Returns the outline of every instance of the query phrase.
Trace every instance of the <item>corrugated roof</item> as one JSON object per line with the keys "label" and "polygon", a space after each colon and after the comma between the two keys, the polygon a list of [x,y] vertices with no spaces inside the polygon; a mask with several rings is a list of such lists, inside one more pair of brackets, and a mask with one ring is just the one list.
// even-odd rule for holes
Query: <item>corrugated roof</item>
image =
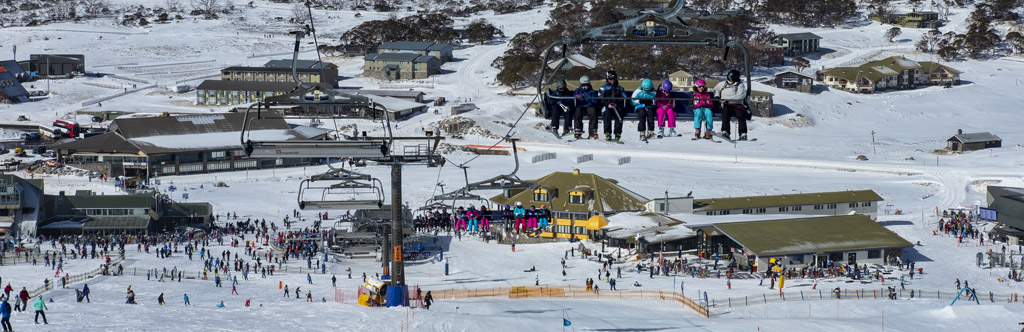
{"label": "corrugated roof", "polygon": [[789,40],[801,40],[818,39],[822,39],[821,37],[809,32],[804,32],[800,33],[794,33],[780,34],[776,36],[779,38],[783,38]]}
{"label": "corrugated roof", "polygon": [[9,81],[13,84],[0,86],[0,91],[9,98],[16,102],[28,102],[28,92],[22,85],[12,72],[8,71],[0,72],[0,81]]}
{"label": "corrugated roof", "polygon": [[778,76],[783,74],[790,73],[804,77],[813,79],[814,77],[811,75],[795,71],[791,70],[787,70],[775,74],[774,76]]}
{"label": "corrugated roof", "polygon": [[768,207],[825,204],[876,201],[883,201],[884,199],[872,190],[860,190],[856,191],[845,191],[764,196],[755,196],[722,198],[694,199],[695,211],[700,211]]}
{"label": "corrugated roof", "polygon": [[[338,67],[332,63],[328,62],[321,63],[321,62],[314,60],[297,60],[296,64],[297,68],[302,68],[319,69],[321,66],[326,67]],[[264,64],[263,67],[280,68],[292,68],[292,59],[278,59],[276,60],[271,60]]]}
{"label": "corrugated roof", "polygon": [[892,56],[884,59],[873,61],[864,64],[860,67],[871,67],[882,66],[887,67],[897,72],[904,70],[916,69],[921,67],[919,63],[915,61],[907,59],[901,56]]}
{"label": "corrugated roof", "polygon": [[874,69],[867,67],[836,67],[825,70],[824,73],[828,75],[837,77],[851,81],[856,82],[861,78],[866,78],[873,83],[884,79],[887,75]]}
{"label": "corrugated roof", "polygon": [[976,133],[958,134],[951,137],[946,141],[958,140],[962,143],[974,143],[994,141],[1001,141],[1001,139],[997,136],[987,132],[983,132],[981,133]]}
{"label": "corrugated roof", "polygon": [[298,86],[293,82],[269,82],[247,81],[225,80],[205,80],[196,87],[197,90],[222,90],[245,91],[260,91],[289,92]]}
{"label": "corrugated roof", "polygon": [[82,224],[82,229],[148,229],[151,220],[149,216],[104,216],[102,217],[94,217],[90,220]]}
{"label": "corrugated roof", "polygon": [[20,74],[26,74],[25,70],[19,65],[17,61],[13,60],[2,60],[0,63],[0,67],[3,67],[5,71],[12,73],[16,76]]}
{"label": "corrugated roof", "polygon": [[730,223],[715,224],[714,227],[748,250],[759,256],[766,257],[802,254],[811,254],[873,249],[913,247],[912,243],[863,215],[844,215],[836,216]]}
{"label": "corrugated roof", "polygon": [[429,56],[416,54],[412,53],[373,53],[365,55],[364,60],[394,61],[423,63],[431,60],[431,58],[436,60],[437,58],[433,56]]}
{"label": "corrugated roof", "polygon": [[[129,118],[118,118],[113,121],[109,130],[119,133],[128,140],[146,137],[168,135],[180,135],[227,132],[238,132],[242,131],[245,114],[241,113],[216,113],[214,114],[205,114],[159,117]],[[289,125],[281,117],[266,117],[259,120],[250,122],[250,130],[257,130],[290,129]]]}
{"label": "corrugated roof", "polygon": [[90,191],[80,191],[73,195],[64,196],[71,205],[76,209],[116,208],[126,209],[143,208],[149,209],[153,202],[153,198],[149,195],[107,195],[85,194]]}
{"label": "corrugated roof", "polygon": [[402,90],[382,90],[362,89],[357,90],[341,90],[345,93],[364,94],[369,94],[379,96],[393,97],[408,98],[417,98],[426,94],[422,91]]}
{"label": "corrugated roof", "polygon": [[[235,66],[231,66],[233,67],[228,67],[221,70],[222,72],[229,71],[252,72],[265,72],[286,73],[290,73],[292,69],[291,67],[255,67]],[[322,71],[318,68],[307,68],[300,67],[296,68],[296,73],[319,73]]]}
{"label": "corrugated roof", "polygon": [[407,50],[424,51],[429,49],[436,44],[435,42],[419,41],[396,41],[394,42],[389,42],[383,43],[378,46],[378,50],[386,49],[403,50]]}
{"label": "corrugated roof", "polygon": [[141,150],[114,132],[107,132],[102,134],[61,144],[51,147],[51,149],[86,150],[90,152],[113,153],[138,154]]}
{"label": "corrugated roof", "polygon": [[[614,181],[603,178],[592,173],[554,172],[533,181],[540,187],[546,188],[552,193],[557,189],[559,194],[551,200],[549,208],[553,211],[579,212],[584,213],[593,211],[609,213],[613,212],[642,211],[648,199],[620,186]],[[500,194],[490,199],[500,204],[513,205],[517,202],[521,202],[526,208],[532,205],[538,207],[549,202],[533,201],[533,192],[529,190],[524,190],[508,199]],[[582,204],[569,204],[570,191],[575,189],[583,191],[587,200]]]}

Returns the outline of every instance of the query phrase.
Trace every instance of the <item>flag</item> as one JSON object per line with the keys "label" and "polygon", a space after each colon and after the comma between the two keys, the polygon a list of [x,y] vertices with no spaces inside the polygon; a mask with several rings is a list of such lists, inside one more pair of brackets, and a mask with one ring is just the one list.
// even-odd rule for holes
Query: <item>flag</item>
{"label": "flag", "polygon": [[563,326],[571,326],[571,322],[567,319],[563,318]]}

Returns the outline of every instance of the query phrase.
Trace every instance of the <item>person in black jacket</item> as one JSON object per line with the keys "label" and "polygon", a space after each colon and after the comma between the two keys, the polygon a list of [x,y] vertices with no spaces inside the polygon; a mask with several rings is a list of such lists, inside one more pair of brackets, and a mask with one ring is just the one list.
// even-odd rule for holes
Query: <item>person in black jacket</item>
{"label": "person in black jacket", "polygon": [[425,309],[429,309],[429,308],[433,302],[433,298],[431,292],[432,291],[428,291],[424,298],[424,307]]}
{"label": "person in black jacket", "polygon": [[614,70],[609,70],[606,74],[606,81],[599,91],[599,96],[602,97],[601,101],[603,109],[602,112],[604,124],[603,129],[605,135],[605,139],[609,141],[621,139],[622,127],[622,121],[627,110],[625,104],[627,96],[625,90],[619,84],[617,75]]}
{"label": "person in black jacket", "polygon": [[[555,99],[553,98],[548,100],[548,110],[551,121],[550,124],[550,129],[553,133],[565,136],[569,134],[573,131],[574,99]],[[556,90],[553,91],[549,90],[549,95],[555,97],[573,97],[573,91],[567,90],[566,80],[559,80],[556,84]],[[559,133],[559,119],[564,116],[564,130]]]}

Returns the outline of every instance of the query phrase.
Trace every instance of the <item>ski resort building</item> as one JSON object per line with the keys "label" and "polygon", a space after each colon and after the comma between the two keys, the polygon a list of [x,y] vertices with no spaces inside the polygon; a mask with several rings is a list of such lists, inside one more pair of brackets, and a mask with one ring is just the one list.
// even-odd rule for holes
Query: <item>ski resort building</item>
{"label": "ski resort building", "polygon": [[786,214],[831,215],[862,214],[876,220],[878,207],[883,198],[872,190],[859,190],[857,191],[848,191],[759,196],[700,199],[694,200],[694,213],[709,215],[761,214]]}
{"label": "ski resort building", "polygon": [[237,105],[254,103],[268,97],[285,94],[293,90],[297,85],[293,82],[272,82],[229,80],[205,80],[196,87],[196,105]]}
{"label": "ski resort building", "polygon": [[43,179],[24,179],[11,174],[0,174],[0,241],[9,240],[18,234],[25,233],[24,235],[33,236],[36,222],[40,215],[40,209],[42,203],[44,183]]}
{"label": "ski resort building", "polygon": [[1019,245],[1024,244],[1024,224],[1024,188],[997,186],[987,186],[986,195],[987,208],[996,211],[996,218],[997,226],[991,231],[1010,245]]}
{"label": "ski resort building", "polygon": [[84,74],[86,70],[85,63],[85,56],[80,54],[31,54],[29,61],[18,62],[26,72],[35,72],[38,76],[47,77],[51,76],[60,77],[67,77],[71,75],[79,75]]}
{"label": "ski resort building", "polygon": [[836,265],[851,264],[884,264],[889,258],[902,257],[904,249],[913,247],[913,244],[864,215],[850,215],[715,223],[687,225],[696,230],[699,246],[705,252],[734,258],[740,267],[756,266],[758,271],[765,271],[773,260],[784,267],[810,265],[825,268],[830,262]]}
{"label": "ski resort building", "polygon": [[795,56],[819,51],[819,46],[821,37],[809,32],[802,33],[797,33],[779,34],[776,38],[776,45],[784,47],[784,54],[787,56]]}
{"label": "ski resort building", "polygon": [[897,13],[881,16],[874,14],[869,15],[869,19],[885,23],[891,23],[910,28],[919,28],[934,29],[942,26],[942,22],[939,18],[939,13],[932,11],[916,11],[916,10],[910,13]]}
{"label": "ski resort building", "polygon": [[[132,118],[125,117],[115,119],[105,133],[87,138],[56,145],[52,147],[66,163],[90,170],[105,173],[112,177],[121,176],[136,177],[144,181],[152,176],[165,175],[174,175],[312,165],[322,161],[312,158],[255,159],[247,157],[240,143],[244,113],[225,113],[220,114]],[[322,139],[328,131],[311,127],[289,125],[280,117],[272,117],[251,122],[250,133],[254,137],[278,140],[295,140]]]}
{"label": "ski resort building", "polygon": [[[220,79],[224,81],[267,82],[289,83],[295,86],[294,79],[292,75],[292,69],[289,63],[289,67],[251,67],[235,66],[222,69]],[[301,82],[314,84],[323,83],[335,88],[338,88],[338,69],[336,65],[332,64],[328,64],[323,66],[316,66],[312,68],[307,68],[299,67],[295,69],[295,74]]]}
{"label": "ski resort building", "polygon": [[432,75],[439,74],[441,62],[437,57],[412,53],[373,53],[364,56],[364,63],[363,74],[372,77],[390,80],[424,79]]}
{"label": "ski resort building", "polygon": [[997,136],[987,132],[977,133],[969,133],[965,134],[962,130],[957,130],[957,134],[947,139],[948,145],[946,149],[953,152],[960,152],[980,150],[991,148],[1001,147],[1002,140]]}
{"label": "ski resort building", "polygon": [[776,87],[789,90],[807,93],[812,92],[814,77],[809,75],[794,71],[788,70],[775,74],[774,83]]}
{"label": "ski resort building", "polygon": [[26,74],[18,64],[13,61],[0,61],[0,104],[7,103],[21,103],[30,101],[29,92],[23,87],[22,83],[26,78]]}
{"label": "ski resort building", "polygon": [[515,206],[518,201],[528,210],[532,205],[538,208],[545,204],[550,210],[552,218],[551,222],[553,226],[550,231],[541,232],[538,236],[547,238],[578,239],[598,239],[602,237],[604,227],[608,225],[606,217],[618,213],[643,211],[648,199],[621,186],[615,180],[603,178],[595,174],[581,172],[576,169],[571,172],[555,172],[534,180],[538,187],[532,190],[522,190],[494,196],[490,200],[501,205]]}
{"label": "ski resort building", "polygon": [[62,191],[57,195],[46,195],[45,202],[48,218],[39,224],[39,233],[49,235],[82,234],[146,234],[151,231],[161,232],[179,230],[186,228],[207,229],[211,226],[213,219],[212,205],[206,202],[196,203],[179,203],[160,193],[146,193],[119,195],[101,195],[88,190],[79,190],[73,195],[67,195]]}
{"label": "ski resort building", "polygon": [[915,88],[920,85],[941,85],[946,86],[959,85],[960,81],[959,75],[960,71],[935,62],[923,61],[919,62],[900,56],[895,56],[887,58],[869,62],[856,67],[839,67],[819,70],[817,78],[831,88],[860,93],[871,93],[892,88],[899,89],[908,89]]}
{"label": "ski resort building", "polygon": [[380,44],[377,48],[377,53],[383,54],[386,53],[399,53],[414,54],[426,56],[432,56],[439,59],[439,64],[443,64],[449,61],[453,60],[453,46],[446,44],[431,42],[409,41],[397,41],[393,42],[388,42]]}

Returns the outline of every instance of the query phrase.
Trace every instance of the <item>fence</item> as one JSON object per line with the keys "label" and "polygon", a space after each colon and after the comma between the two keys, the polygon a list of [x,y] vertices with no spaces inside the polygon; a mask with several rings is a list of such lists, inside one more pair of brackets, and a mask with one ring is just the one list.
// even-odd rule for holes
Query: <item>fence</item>
{"label": "fence", "polygon": [[[82,274],[70,275],[67,282],[67,285],[72,285],[94,277],[103,271],[103,266]],[[43,294],[56,288],[56,284],[59,283],[61,278],[56,278],[49,282],[28,291],[30,299]],[[123,259],[119,257],[111,260],[108,266],[112,267],[115,266],[123,261]]]}
{"label": "fence", "polygon": [[82,102],[81,106],[86,106],[94,104],[100,103],[107,100],[123,96],[129,94],[137,92],[143,90],[156,87],[155,83],[150,85],[141,87],[137,89],[132,89],[115,93],[110,95],[100,97],[88,100]]}
{"label": "fence", "polygon": [[642,290],[607,290],[601,293],[574,287],[547,287],[516,286],[481,289],[452,289],[432,290],[432,294],[439,299],[461,299],[506,297],[512,299],[541,298],[595,299],[645,299],[675,301],[693,310],[705,318],[709,318],[709,310],[707,305],[703,305],[690,298],[678,293],[655,290],[646,291]]}
{"label": "fence", "polygon": [[622,165],[627,164],[631,162],[631,157],[627,156],[628,157],[622,157],[618,159],[618,165]]}
{"label": "fence", "polygon": [[[888,288],[869,289],[841,289],[840,296],[836,297],[834,290],[797,290],[767,293],[737,297],[733,297],[709,299],[708,307],[727,308],[797,301],[848,300],[888,300]],[[920,299],[953,300],[960,291],[948,291],[921,289],[910,289],[902,290],[897,288],[896,292],[897,298],[905,300],[910,299]],[[977,291],[978,301],[1015,303],[1019,301],[1024,304],[1024,294],[1018,293],[1005,293],[985,292]],[[967,300],[967,292],[961,295],[961,300]]]}
{"label": "fence", "polygon": [[546,153],[532,157],[532,163],[537,163],[543,161],[554,159],[557,157],[556,153],[552,152],[553,153]]}
{"label": "fence", "polygon": [[594,159],[594,155],[592,154],[588,154],[584,155],[577,157],[577,164],[580,164],[586,162],[591,161]]}

